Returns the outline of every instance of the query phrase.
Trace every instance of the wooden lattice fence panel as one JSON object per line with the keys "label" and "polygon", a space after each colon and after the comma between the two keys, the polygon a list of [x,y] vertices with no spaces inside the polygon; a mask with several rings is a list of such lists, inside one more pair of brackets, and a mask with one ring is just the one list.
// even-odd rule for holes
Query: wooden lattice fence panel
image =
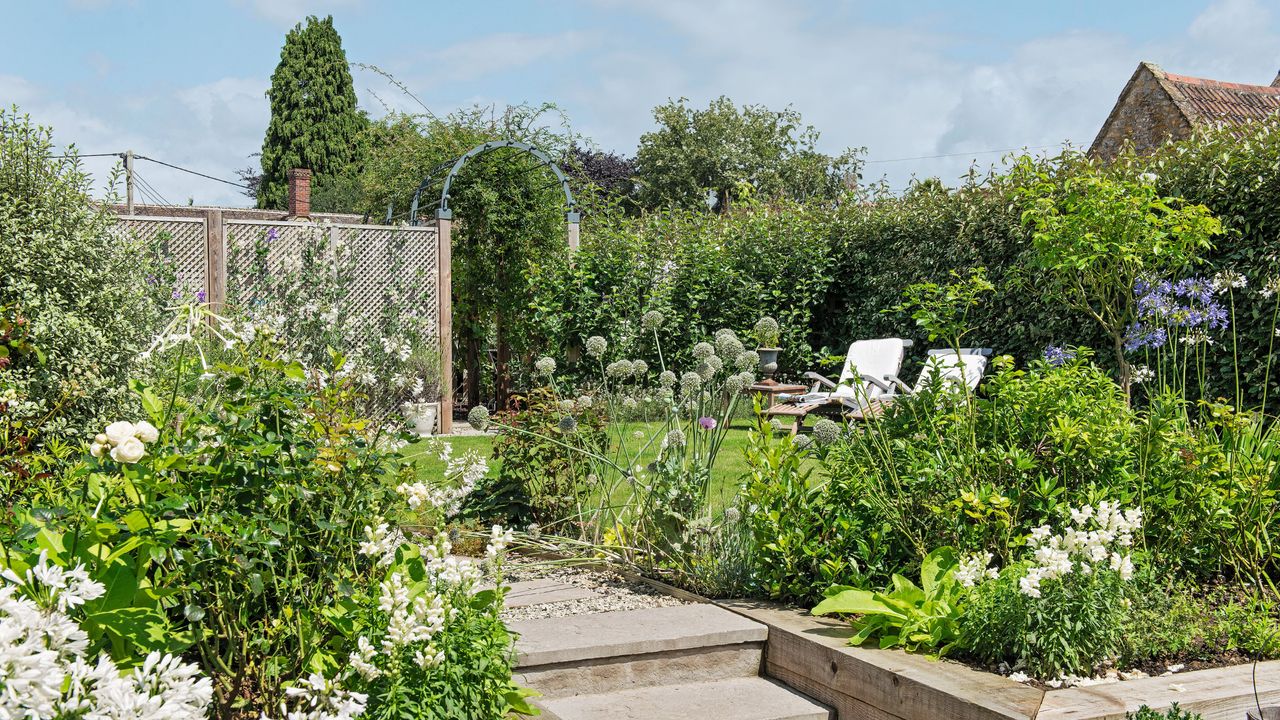
{"label": "wooden lattice fence panel", "polygon": [[120,236],[131,238],[154,250],[159,256],[169,264],[175,274],[177,285],[176,290],[192,296],[207,287],[206,227],[204,218],[190,218],[147,216],[119,216],[110,231]]}
{"label": "wooden lattice fence panel", "polygon": [[411,312],[430,326],[433,335],[439,335],[437,230],[433,227],[402,227],[296,222],[229,220],[226,224],[226,241],[228,249],[228,297],[232,303],[247,307],[266,299],[262,295],[271,278],[277,278],[296,270],[310,260],[332,262],[333,282],[349,288],[344,304],[357,316],[373,321],[393,305],[399,312]]}

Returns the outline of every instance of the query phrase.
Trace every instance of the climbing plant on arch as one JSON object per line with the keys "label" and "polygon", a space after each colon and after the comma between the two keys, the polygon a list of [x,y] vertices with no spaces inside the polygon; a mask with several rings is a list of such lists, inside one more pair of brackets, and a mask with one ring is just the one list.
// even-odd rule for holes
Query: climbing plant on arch
{"label": "climbing plant on arch", "polygon": [[[452,368],[453,334],[457,327],[463,358],[465,404],[480,403],[481,340],[488,335],[490,315],[493,321],[495,379],[494,398],[498,407],[504,406],[510,389],[511,325],[520,318],[519,285],[529,253],[549,249],[527,241],[541,233],[530,233],[521,216],[522,208],[536,227],[536,217],[545,217],[547,193],[557,187],[563,197],[566,240],[571,253],[578,245],[580,215],[567,176],[549,154],[529,143],[513,140],[494,140],[478,144],[457,158],[437,165],[422,180],[413,194],[408,221],[416,226],[423,214],[432,213],[440,234],[441,265],[450,264],[462,274],[458,321],[442,308],[441,325],[442,368]],[[460,262],[453,263],[454,195],[460,185],[464,188],[458,210],[462,242]],[[488,181],[479,183],[463,172],[483,156],[490,156],[487,169],[478,170]],[[451,411],[454,377],[442,377],[443,411]],[[439,288],[443,297],[452,290],[452,276],[445,276],[448,284]],[[531,182],[542,175],[537,186]]]}

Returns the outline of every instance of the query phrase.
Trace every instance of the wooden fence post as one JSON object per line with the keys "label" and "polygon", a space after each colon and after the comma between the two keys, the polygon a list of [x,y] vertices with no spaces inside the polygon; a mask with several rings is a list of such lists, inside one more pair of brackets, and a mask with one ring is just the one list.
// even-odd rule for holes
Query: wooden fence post
{"label": "wooden fence post", "polygon": [[205,248],[206,266],[204,291],[206,305],[214,313],[222,313],[227,299],[226,237],[222,211],[218,209],[205,210]]}
{"label": "wooden fence post", "polygon": [[567,232],[567,237],[570,254],[574,253],[579,249],[580,229],[579,225],[580,219],[580,214],[576,211],[571,211],[566,213]]}
{"label": "wooden fence post", "polygon": [[439,415],[441,434],[451,434],[453,418],[452,308],[451,291],[451,236],[452,214],[450,210],[438,209],[436,213],[437,239],[437,263],[438,333],[440,348],[440,388],[441,394]]}

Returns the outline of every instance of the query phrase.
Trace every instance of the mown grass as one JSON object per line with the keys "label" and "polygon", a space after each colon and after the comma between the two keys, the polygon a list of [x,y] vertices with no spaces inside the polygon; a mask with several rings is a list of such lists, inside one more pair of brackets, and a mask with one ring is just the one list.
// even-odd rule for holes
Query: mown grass
{"label": "mown grass", "polygon": [[[736,420],[727,432],[717,455],[712,474],[712,482],[709,494],[713,504],[721,506],[736,496],[740,484],[748,469],[744,454],[747,447],[750,423],[745,420]],[[665,425],[657,422],[628,422],[610,428],[610,436],[616,446],[607,457],[611,458],[620,457],[633,458],[638,453],[637,463],[643,466],[654,460],[658,450],[658,440],[649,440],[664,431]],[[492,457],[495,434],[455,436],[445,439],[452,445],[455,456],[473,449],[490,461],[489,475],[493,477],[497,475],[501,463]],[[444,465],[424,440],[412,444],[404,450],[405,455],[416,462],[418,478],[425,480],[439,479],[444,471]],[[623,442],[623,453],[619,454],[616,445]],[[614,497],[615,504],[625,499]]]}

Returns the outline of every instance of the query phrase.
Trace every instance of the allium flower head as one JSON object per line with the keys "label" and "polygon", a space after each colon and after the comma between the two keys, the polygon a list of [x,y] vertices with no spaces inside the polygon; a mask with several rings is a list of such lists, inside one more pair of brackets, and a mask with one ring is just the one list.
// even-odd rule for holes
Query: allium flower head
{"label": "allium flower head", "polygon": [[829,418],[824,418],[816,423],[813,430],[813,436],[819,443],[826,444],[832,443],[839,439],[841,431],[839,424]]}
{"label": "allium flower head", "polygon": [[726,378],[724,382],[725,391],[732,396],[742,392],[747,387],[743,384],[740,376],[736,374]]}
{"label": "allium flower head", "polygon": [[700,360],[705,360],[715,354],[715,348],[710,343],[704,342],[699,342],[694,347],[692,353],[694,358]]}
{"label": "allium flower head", "polygon": [[637,378],[643,378],[648,372],[649,368],[647,362],[641,359],[632,360],[631,366],[633,375]]}
{"label": "allium flower head", "polygon": [[633,364],[628,360],[622,359],[609,364],[606,369],[606,374],[610,377],[617,379],[631,377],[633,374]]}
{"label": "allium flower head", "polygon": [[594,403],[593,397],[589,395],[583,394],[577,398],[576,407],[580,410],[585,410],[591,408]]}
{"label": "allium flower head", "polygon": [[660,373],[658,380],[660,386],[664,388],[671,388],[678,382],[678,378],[675,373],[669,370],[665,370]]}
{"label": "allium flower head", "polygon": [[577,428],[577,419],[572,415],[566,415],[561,417],[558,423],[558,429],[563,433],[573,433]]}
{"label": "allium flower head", "polygon": [[723,358],[734,359],[744,350],[744,346],[732,330],[723,329],[718,331],[715,336],[715,348],[718,355]]}
{"label": "allium flower head", "polygon": [[779,329],[779,324],[774,318],[767,316],[763,316],[757,321],[754,327],[754,333],[761,342],[766,342],[776,339]]}
{"label": "allium flower head", "polygon": [[681,392],[686,395],[691,395],[697,392],[701,386],[702,382],[702,376],[696,372],[685,372],[680,379]]}
{"label": "allium flower head", "polygon": [[808,435],[796,435],[793,439],[793,445],[798,449],[804,449],[808,447],[812,444],[812,438]]}
{"label": "allium flower head", "polygon": [[666,434],[663,445],[666,447],[683,447],[686,443],[686,438],[684,432],[678,428],[674,428]]}
{"label": "allium flower head", "polygon": [[661,326],[664,320],[663,314],[655,310],[651,310],[644,313],[641,319],[641,327],[650,331],[655,330]]}
{"label": "allium flower head", "polygon": [[554,359],[550,357],[545,356],[538,359],[535,363],[534,367],[536,375],[543,377],[550,377],[556,372],[556,363]]}
{"label": "allium flower head", "polygon": [[475,429],[482,432],[486,430],[490,423],[490,415],[487,407],[482,405],[477,405],[470,410],[468,414],[468,423]]}
{"label": "allium flower head", "polygon": [[744,371],[753,370],[759,367],[760,361],[759,354],[753,350],[745,350],[737,355],[735,359],[735,366],[740,370]]}
{"label": "allium flower head", "polygon": [[585,349],[588,355],[594,358],[601,358],[607,350],[608,344],[604,337],[598,336],[590,336],[586,342]]}

